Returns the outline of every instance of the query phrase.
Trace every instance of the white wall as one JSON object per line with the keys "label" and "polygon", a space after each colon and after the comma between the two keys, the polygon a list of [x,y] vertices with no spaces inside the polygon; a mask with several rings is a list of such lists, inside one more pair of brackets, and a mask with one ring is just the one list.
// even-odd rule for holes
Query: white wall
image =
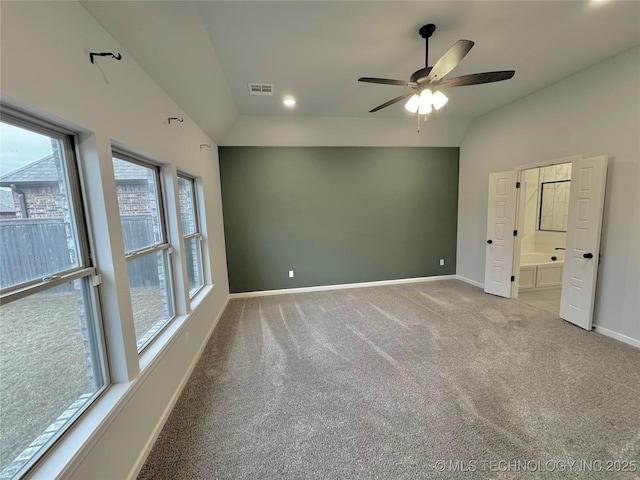
{"label": "white wall", "polygon": [[156,80],[175,102],[191,114],[194,121],[217,142],[238,113],[228,84],[199,12],[199,2],[163,1],[126,2],[126,16],[122,15],[122,10],[114,7],[114,2],[89,0],[81,3],[92,16],[107,27],[107,31],[123,45],[128,48],[130,54],[150,76]]}
{"label": "white wall", "polygon": [[421,133],[417,132],[416,116],[407,114],[403,117],[376,117],[374,113],[369,117],[299,117],[239,116],[221,140],[220,145],[229,146],[443,146],[459,147],[471,121],[466,119],[438,117],[436,112],[426,125],[422,123]]}
{"label": "white wall", "polygon": [[[41,466],[31,473],[34,478],[53,478],[62,471],[64,478],[123,479],[134,474],[158,431],[161,419],[166,414],[228,298],[228,289],[216,145],[204,133],[131,58],[82,6],[75,2],[2,2],[1,21],[2,101],[67,126],[80,134],[81,164],[87,186],[90,223],[95,235],[98,268],[103,274],[102,293],[112,372],[116,382],[59,444]],[[183,303],[180,317],[164,332],[161,340],[169,342],[163,350],[156,341],[138,360],[133,333],[130,302],[111,157],[112,141],[164,164],[165,178],[174,179],[177,168],[201,178],[211,278],[215,286],[199,299],[198,308],[192,311]],[[93,66],[89,61],[88,51],[111,51],[123,53],[123,61],[99,58]],[[184,123],[166,123],[169,116],[184,117]],[[211,149],[199,149],[202,143],[213,144]]]}
{"label": "white wall", "polygon": [[599,272],[594,321],[599,331],[640,343],[640,253],[640,140],[640,47],[636,47],[480,118],[472,124],[461,146],[457,261],[457,274],[477,282],[483,282],[488,185],[489,172],[513,170],[515,166],[580,154],[586,157],[605,154],[611,157],[608,173],[601,251],[602,257]]}

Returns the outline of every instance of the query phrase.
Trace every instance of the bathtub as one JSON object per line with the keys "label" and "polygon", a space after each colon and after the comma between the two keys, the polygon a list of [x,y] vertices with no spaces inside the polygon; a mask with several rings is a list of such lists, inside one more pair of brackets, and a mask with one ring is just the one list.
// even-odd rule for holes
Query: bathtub
{"label": "bathtub", "polygon": [[552,253],[541,253],[539,252],[522,254],[520,260],[520,267],[519,290],[527,290],[562,286],[562,270],[564,262],[564,251],[559,251]]}

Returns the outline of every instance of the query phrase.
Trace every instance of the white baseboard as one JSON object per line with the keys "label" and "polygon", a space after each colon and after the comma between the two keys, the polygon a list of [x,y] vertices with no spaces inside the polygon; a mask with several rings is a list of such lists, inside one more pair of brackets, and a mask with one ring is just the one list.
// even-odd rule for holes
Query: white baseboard
{"label": "white baseboard", "polygon": [[595,330],[596,332],[609,337],[638,348],[640,348],[640,340],[627,336],[600,326],[596,325]]}
{"label": "white baseboard", "polygon": [[243,298],[287,294],[302,293],[342,289],[371,287],[389,285],[422,282],[435,281],[447,279],[456,279],[457,275],[439,275],[441,276],[423,277],[378,281],[344,284],[307,287],[284,289],[261,291],[236,293],[230,294],[230,298]]}
{"label": "white baseboard", "polygon": [[484,288],[484,284],[459,275],[455,275],[455,278],[464,282],[475,286],[480,288]]}
{"label": "white baseboard", "polygon": [[170,414],[183,390],[215,329],[225,310],[230,299],[231,298],[227,297],[199,349],[189,367],[182,378],[178,387],[172,396],[169,403],[164,410],[156,426],[137,459],[128,476],[131,480],[136,479],[168,419]]}
{"label": "white baseboard", "polygon": [[[640,349],[640,340],[619,333],[597,325],[594,328],[596,332],[608,337],[612,338]],[[462,281],[478,287],[480,288],[484,288],[484,284],[475,281],[459,275],[456,275],[455,278]]]}

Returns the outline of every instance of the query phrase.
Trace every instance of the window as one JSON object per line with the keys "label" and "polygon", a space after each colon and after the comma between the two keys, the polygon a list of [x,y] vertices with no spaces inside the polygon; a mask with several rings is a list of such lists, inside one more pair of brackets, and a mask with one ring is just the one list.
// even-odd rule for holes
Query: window
{"label": "window", "polygon": [[180,208],[184,238],[185,252],[189,293],[191,298],[204,286],[204,280],[202,264],[202,235],[200,231],[196,199],[195,198],[195,180],[179,173],[178,178],[178,187]]}
{"label": "window", "polygon": [[537,218],[537,230],[543,231],[566,232],[567,228],[570,190],[571,169],[572,163],[561,163],[563,164],[552,165],[535,169],[538,177],[537,184],[538,207]]}
{"label": "window", "polygon": [[539,221],[538,230],[545,231],[566,232],[567,230],[569,203],[570,180],[556,180],[558,181],[544,182],[540,183],[540,198]]}
{"label": "window", "polygon": [[91,264],[88,239],[84,218],[72,135],[3,113],[0,124],[0,391],[0,479],[22,475],[42,455],[104,389],[108,381],[96,288],[100,278]]}
{"label": "window", "polygon": [[140,161],[120,153],[115,153],[113,159],[114,171],[127,265],[138,351],[140,352],[174,315],[174,303],[170,259],[171,249],[167,241],[158,167]]}

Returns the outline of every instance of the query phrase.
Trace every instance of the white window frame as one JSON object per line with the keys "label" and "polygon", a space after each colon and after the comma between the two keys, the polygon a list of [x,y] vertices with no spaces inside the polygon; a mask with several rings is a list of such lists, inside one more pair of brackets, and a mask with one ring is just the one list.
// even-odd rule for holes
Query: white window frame
{"label": "white window frame", "polygon": [[[186,241],[193,239],[198,239],[199,251],[199,265],[202,282],[200,286],[193,292],[189,291],[189,298],[192,299],[200,292],[201,292],[205,285],[204,258],[204,249],[203,247],[204,239],[201,226],[200,217],[200,211],[198,203],[197,184],[195,178],[183,172],[179,171],[177,173],[178,181],[181,178],[190,182],[192,186],[192,199],[194,212],[196,232],[183,235],[183,244],[186,251]],[[181,223],[182,221],[182,212],[180,208],[179,214]],[[188,272],[185,272],[186,276],[188,280]],[[178,189],[178,197],[179,195],[179,187]]]}
{"label": "white window frame", "polygon": [[77,133],[3,105],[2,105],[0,120],[4,123],[38,133],[60,141],[64,150],[64,163],[68,201],[71,212],[72,232],[78,251],[77,266],[49,275],[10,286],[0,290],[0,307],[79,279],[86,279],[85,284],[89,303],[87,313],[92,320],[86,324],[89,334],[89,345],[93,366],[94,374],[101,384],[81,405],[72,404],[65,414],[71,413],[64,425],[55,431],[51,431],[45,426],[40,438],[45,437],[46,441],[31,457],[20,460],[20,455],[7,467],[16,469],[13,478],[20,478],[27,474],[51,449],[54,445],[110,386],[111,379],[109,374],[98,287],[101,282],[101,277],[92,263],[93,257],[91,253],[92,244],[85,216],[86,207],[82,193],[83,184],[79,173],[78,156],[75,149],[78,144]]}
{"label": "white window frame", "polygon": [[171,307],[171,316],[162,322],[157,322],[149,331],[144,332],[139,339],[136,332],[136,341],[138,356],[142,353],[176,317],[176,304],[175,281],[171,257],[173,249],[169,241],[169,235],[166,211],[167,207],[164,194],[165,190],[159,165],[140,158],[118,148],[112,148],[112,157],[120,160],[125,161],[153,170],[155,179],[158,209],[158,217],[160,224],[161,242],[150,246],[134,250],[130,252],[125,252],[125,258],[128,267],[129,261],[138,259],[142,257],[159,253],[166,253],[167,280],[168,284],[167,288]]}

